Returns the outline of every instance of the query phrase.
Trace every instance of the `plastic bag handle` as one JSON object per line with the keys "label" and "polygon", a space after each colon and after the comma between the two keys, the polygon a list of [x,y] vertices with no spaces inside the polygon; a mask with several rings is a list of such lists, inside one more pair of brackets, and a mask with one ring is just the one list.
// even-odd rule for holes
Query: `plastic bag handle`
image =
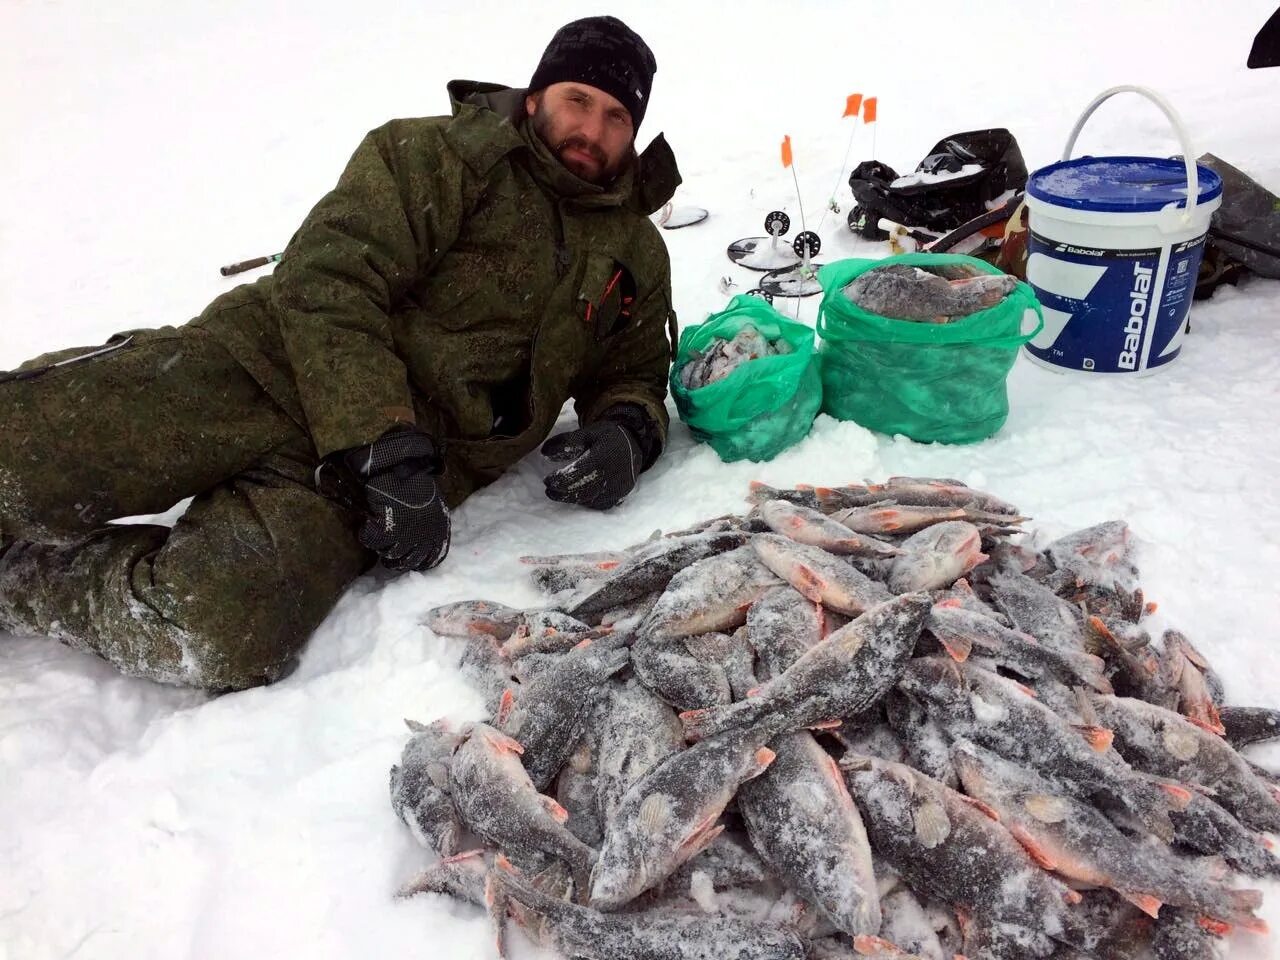
{"label": "plastic bag handle", "polygon": [[1087,121],[1102,103],[1119,93],[1135,93],[1145,97],[1157,106],[1170,122],[1180,143],[1187,175],[1188,189],[1187,204],[1178,218],[1184,225],[1191,224],[1198,200],[1199,190],[1198,175],[1194,150],[1189,136],[1179,114],[1165,98],[1149,88],[1136,85],[1120,85],[1104,91],[1091,102],[1079,118],[1070,134],[1062,157],[1063,161],[1071,159],[1077,139]]}

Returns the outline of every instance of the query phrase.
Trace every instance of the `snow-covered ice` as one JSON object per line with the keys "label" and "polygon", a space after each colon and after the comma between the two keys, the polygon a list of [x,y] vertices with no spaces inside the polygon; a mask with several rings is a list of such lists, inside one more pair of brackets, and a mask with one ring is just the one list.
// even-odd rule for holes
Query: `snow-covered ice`
{"label": "snow-covered ice", "polygon": [[[820,417],[810,437],[769,464],[724,464],[677,423],[667,452],[623,506],[603,515],[554,505],[541,494],[546,465],[535,455],[457,512],[450,560],[437,572],[356,583],[312,639],[296,672],[275,686],[218,698],[123,678],[98,661],[42,639],[0,639],[0,958],[490,957],[490,931],[479,911],[430,895],[396,902],[391,893],[422,866],[426,855],[391,811],[386,778],[408,734],[401,719],[479,718],[481,697],[459,678],[457,646],[418,625],[428,608],[480,596],[521,607],[539,600],[517,555],[613,548],[744,506],[747,481],[833,483],[898,474],[952,476],[1018,504],[1046,540],[1112,517],[1131,523],[1145,589],[1221,671],[1231,703],[1280,705],[1280,491],[1280,284],[1253,280],[1195,306],[1182,357],[1150,379],[1063,377],[1020,359],[1010,377],[1012,416],[997,438],[972,447],[923,446]],[[276,0],[101,4],[27,0],[0,6],[1,62],[0,369],[54,347],[99,343],[116,330],[183,322],[235,281],[219,277],[218,265],[278,251],[369,129],[391,118],[445,112],[445,82],[455,76],[523,84],[556,26],[599,9],[576,2],[437,4],[392,0],[370,5]],[[676,308],[687,325],[724,306],[723,275],[745,291],[758,279],[725,259],[725,244],[758,233],[765,214],[778,207],[823,238],[822,260],[885,252],[847,232],[848,188],[839,169],[851,131],[841,114],[848,92],[880,97],[876,158],[909,171],[944,134],[1007,125],[1032,168],[1057,160],[1074,119],[1096,93],[1119,82],[1151,85],[1176,104],[1196,142],[1280,192],[1280,70],[1245,71],[1246,52],[1275,0],[1239,0],[1230,4],[1077,2],[1062,8],[1016,2],[853,5],[811,0],[692,4],[630,1],[611,8],[650,41],[660,63],[641,142],[665,130],[686,178],[675,202],[709,208],[707,223],[670,233]],[[1078,152],[1170,154],[1178,150],[1160,114],[1137,97],[1111,100],[1087,126]],[[805,216],[777,149],[791,135]],[[1242,934],[1232,957],[1272,955],[1271,941]],[[849,164],[870,157],[870,130],[856,130]],[[1270,885],[1263,915],[1280,927],[1280,889]],[[817,299],[784,305],[812,322]],[[841,213],[823,212],[835,181]]]}

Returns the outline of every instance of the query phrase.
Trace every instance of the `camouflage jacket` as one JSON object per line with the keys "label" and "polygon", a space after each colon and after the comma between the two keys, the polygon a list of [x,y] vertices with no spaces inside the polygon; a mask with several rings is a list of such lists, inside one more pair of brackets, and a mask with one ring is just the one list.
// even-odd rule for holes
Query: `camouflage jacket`
{"label": "camouflage jacket", "polygon": [[[675,336],[668,253],[649,215],[669,199],[680,180],[672,153],[661,135],[606,189],[586,183],[564,168],[524,121],[524,91],[457,80],[449,85],[454,115],[392,121],[365,136],[334,189],[317,204],[289,243],[273,275],[224,293],[195,321],[218,338],[266,391],[308,430],[320,456],[373,440],[396,422],[414,421],[445,443],[446,493],[453,503],[494,478],[545,439],[570,397],[583,424],[618,402],[639,404],[666,435],[666,378]],[[499,396],[507,424],[494,431]]]}

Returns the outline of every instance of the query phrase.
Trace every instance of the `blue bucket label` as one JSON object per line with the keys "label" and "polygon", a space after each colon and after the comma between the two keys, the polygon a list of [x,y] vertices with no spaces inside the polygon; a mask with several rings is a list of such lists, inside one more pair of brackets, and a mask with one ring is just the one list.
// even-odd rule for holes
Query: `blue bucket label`
{"label": "blue bucket label", "polygon": [[1025,347],[1030,354],[1049,364],[1070,369],[1108,373],[1136,372],[1155,369],[1174,360],[1180,350],[1206,236],[1164,247],[1141,249],[1103,249],[1060,242],[1031,231],[1028,244],[1027,277],[1044,309],[1045,329]]}

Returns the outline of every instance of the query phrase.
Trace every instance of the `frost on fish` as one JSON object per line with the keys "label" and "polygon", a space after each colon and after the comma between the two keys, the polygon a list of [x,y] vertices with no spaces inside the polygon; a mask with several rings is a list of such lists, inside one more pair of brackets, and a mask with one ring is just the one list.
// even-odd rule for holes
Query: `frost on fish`
{"label": "frost on fish", "polygon": [[1102,693],[1112,693],[1112,685],[1105,675],[1106,661],[1085,651],[1061,652],[1043,645],[1032,635],[1003,627],[990,618],[962,607],[960,600],[946,600],[935,604],[931,610],[925,626],[943,645],[951,656],[959,660],[967,659],[971,652],[976,652],[1029,679],[1039,679],[1047,676],[1072,685],[1084,684]]}
{"label": "frost on fish", "polygon": [[496,878],[508,896],[544,918],[547,940],[566,955],[601,960],[632,958],[639,960],[695,960],[702,958],[721,960],[804,960],[805,952],[798,935],[782,926],[697,913],[620,912],[606,913],[543,895],[511,870],[500,865]]}
{"label": "frost on fish", "polygon": [[583,742],[557,775],[555,786],[555,799],[569,813],[565,825],[572,834],[589,846],[598,847],[603,837],[603,824],[599,810],[595,753],[587,742]]}
{"label": "frost on fish", "polygon": [[459,663],[459,668],[463,676],[482,698],[487,712],[491,715],[497,711],[503,695],[511,685],[517,666],[509,662],[502,652],[498,641],[490,635],[482,635],[468,639],[463,645]]}
{"label": "frost on fish", "polygon": [[762,534],[753,538],[752,546],[764,565],[806,597],[841,613],[857,615],[874,605],[888,599],[891,595],[884,585],[874,581],[845,561],[817,547],[798,543],[776,534]]}
{"label": "frost on fish", "polygon": [[769,877],[766,865],[756,853],[746,835],[723,832],[713,839],[705,849],[682,865],[668,880],[666,886],[688,889],[690,884],[704,885],[718,891],[752,888],[765,883]]}
{"label": "frost on fish", "polygon": [[901,546],[902,553],[893,561],[888,583],[893,592],[902,593],[918,590],[932,590],[950,587],[963,575],[987,558],[981,551],[981,534],[977,527],[965,521],[951,520],[929,526],[908,538]]}
{"label": "frost on fish", "polygon": [[632,655],[632,665],[638,679],[670,704],[682,710],[702,709],[730,703],[733,698],[732,687],[723,665],[717,662],[706,662],[691,653],[684,638],[663,638],[651,635],[642,638],[635,643]]}
{"label": "frost on fish", "polygon": [[829,517],[817,510],[793,504],[783,500],[770,500],[760,506],[760,516],[773,531],[799,543],[815,546],[831,553],[883,558],[895,556],[899,551],[893,545],[864,534],[877,531],[857,531],[838,521],[838,517]]}
{"label": "frost on fish", "polygon": [[418,842],[445,858],[457,854],[464,829],[461,819],[454,808],[449,785],[450,767],[454,752],[466,736],[442,718],[428,726],[409,724],[414,733],[403,749],[399,765],[392,766],[390,773],[390,791],[392,807]]}
{"label": "frost on fish", "polygon": [[1128,525],[1123,521],[1108,521],[1067,535],[1050,543],[1044,551],[1058,568],[1069,572],[1081,583],[1112,589],[1132,590],[1137,584],[1138,571],[1132,562],[1130,545],[1131,535]]}
{"label": "frost on fish", "polygon": [[904,264],[891,264],[867,270],[841,290],[844,296],[862,309],[882,317],[926,323],[944,323],[997,305],[1016,288],[1016,279],[1004,274],[981,274],[966,278],[949,280],[927,269]]}
{"label": "frost on fish", "polygon": [[967,794],[994,807],[1003,822],[1041,865],[1081,884],[1110,887],[1153,917],[1164,903],[1195,908],[1204,914],[1235,924],[1255,927],[1259,922],[1253,913],[1257,891],[1239,891],[1189,875],[1164,845],[1141,845],[1125,835],[1091,804],[1078,800],[1051,781],[965,741],[957,741],[951,753]]}
{"label": "frost on fish", "polygon": [[1226,741],[1174,712],[1137,699],[1094,695],[1090,699],[1101,721],[1114,731],[1116,749],[1135,767],[1155,775],[1201,786],[1213,791],[1214,799],[1246,825],[1260,831],[1280,832],[1280,804],[1274,792],[1253,773],[1248,764]]}
{"label": "frost on fish", "polygon": [[1074,729],[1021,685],[975,666],[937,658],[919,658],[909,663],[899,683],[903,692],[923,703],[952,736],[967,738],[1010,760],[1023,764],[1050,778],[1069,781],[1119,800],[1162,838],[1172,838],[1171,810],[1185,807],[1189,799],[1188,791],[1153,783],[1137,774],[1109,745],[1108,731],[1095,727],[1084,730]]}
{"label": "frost on fish", "polygon": [[769,679],[782,673],[812,647],[824,638],[828,619],[822,606],[806,598],[790,586],[779,586],[769,590],[753,603],[747,614],[747,637],[760,663],[762,678]]}
{"label": "frost on fish", "polygon": [[1225,700],[1221,681],[1205,659],[1184,634],[1175,630],[1167,630],[1162,637],[1166,672],[1177,694],[1176,701],[1177,710],[1195,723],[1220,736],[1226,735],[1226,730],[1222,723],[1219,707]]}
{"label": "frost on fish", "polygon": [[906,766],[848,754],[841,762],[851,793],[861,812],[875,853],[887,860],[915,891],[984,919],[1016,924],[1054,935],[1061,933],[1074,893],[1035,864],[1023,848],[1006,829],[962,795]]}
{"label": "frost on fish", "polygon": [[953,789],[958,788],[958,777],[951,760],[949,739],[943,726],[930,718],[928,711],[910,697],[896,690],[890,692],[885,699],[888,722],[903,750],[907,762],[927,775]]}
{"label": "frost on fish", "polygon": [[591,880],[591,904],[605,909],[616,908],[665,879],[684,862],[706,847],[722,829],[716,822],[741,783],[763,772],[775,755],[763,746],[785,726],[786,718],[776,718],[760,725],[730,731],[699,743],[662,761],[628,790],[608,828]]}
{"label": "frost on fish", "polygon": [[1224,727],[1225,737],[1237,750],[1252,744],[1280,738],[1280,709],[1265,707],[1244,707],[1224,706],[1220,712],[1220,719]]}
{"label": "frost on fish", "polygon": [[1034,637],[1045,646],[1059,653],[1085,652],[1085,640],[1083,620],[1080,612],[1064,601],[1046,587],[1023,575],[1006,573],[990,580],[994,603],[1010,620],[1017,629]]}
{"label": "frost on fish", "polygon": [[664,590],[676,574],[698,561],[744,546],[750,537],[739,530],[698,534],[674,538],[663,538],[643,545],[605,576],[566,601],[566,610],[576,617],[596,620],[609,611],[654,592]]}
{"label": "frost on fish", "polygon": [[790,716],[795,728],[851,716],[871,707],[893,684],[913,652],[931,600],[926,593],[912,593],[881,603],[810,649],[786,671],[760,687],[754,695],[731,705],[687,712],[681,716],[687,736],[694,739],[777,715]]}
{"label": "frost on fish", "polygon": [[951,955],[946,953],[935,929],[933,919],[909,888],[902,886],[881,898],[882,923],[878,935],[906,952],[925,960],[951,960]]}
{"label": "frost on fish", "polygon": [[793,353],[793,348],[786,339],[769,340],[753,324],[745,324],[732,338],[714,338],[700,351],[692,351],[690,357],[677,371],[677,376],[686,389],[696,390],[722,380],[744,363],[766,357]]}
{"label": "frost on fish", "polygon": [[564,860],[573,870],[582,890],[596,853],[563,826],[568,814],[557,802],[537,791],[520,761],[521,745],[487,724],[474,724],[468,738],[454,754],[450,772],[451,791],[456,807],[464,822],[472,831],[502,849],[528,855],[542,853]]}
{"label": "frost on fish", "polygon": [[630,663],[630,650],[607,639],[591,642],[555,659],[550,666],[509,694],[511,703],[497,729],[521,743],[523,764],[536,788],[543,791],[550,785],[577,745],[585,716],[599,694],[603,682]]}
{"label": "frost on fish", "polygon": [[692,563],[675,575],[640,629],[641,638],[675,638],[736,628],[746,622],[747,608],[766,590],[780,582],[759,560],[750,545]]}
{"label": "frost on fish", "polygon": [[523,621],[525,612],[493,601],[475,600],[446,604],[432,609],[426,616],[426,625],[437,635],[468,638],[487,635],[499,641],[506,641]]}
{"label": "frost on fish", "polygon": [[623,684],[614,684],[611,690],[607,709],[595,734],[597,759],[597,784],[600,818],[606,824],[613,822],[620,804],[630,788],[656,766],[685,747],[682,729],[674,711],[640,682],[634,680]]}
{"label": "frost on fish", "polygon": [[838,929],[851,936],[876,933],[880,925],[880,911],[866,832],[834,759],[807,732],[799,731],[779,737],[771,743],[777,755],[769,769],[740,788],[738,803],[755,848],[791,890],[821,909]]}
{"label": "frost on fish", "polygon": [[1162,911],[1152,930],[1151,947],[1155,960],[1213,960],[1227,956],[1227,943],[1224,930],[1204,924],[1195,911],[1175,908]]}

